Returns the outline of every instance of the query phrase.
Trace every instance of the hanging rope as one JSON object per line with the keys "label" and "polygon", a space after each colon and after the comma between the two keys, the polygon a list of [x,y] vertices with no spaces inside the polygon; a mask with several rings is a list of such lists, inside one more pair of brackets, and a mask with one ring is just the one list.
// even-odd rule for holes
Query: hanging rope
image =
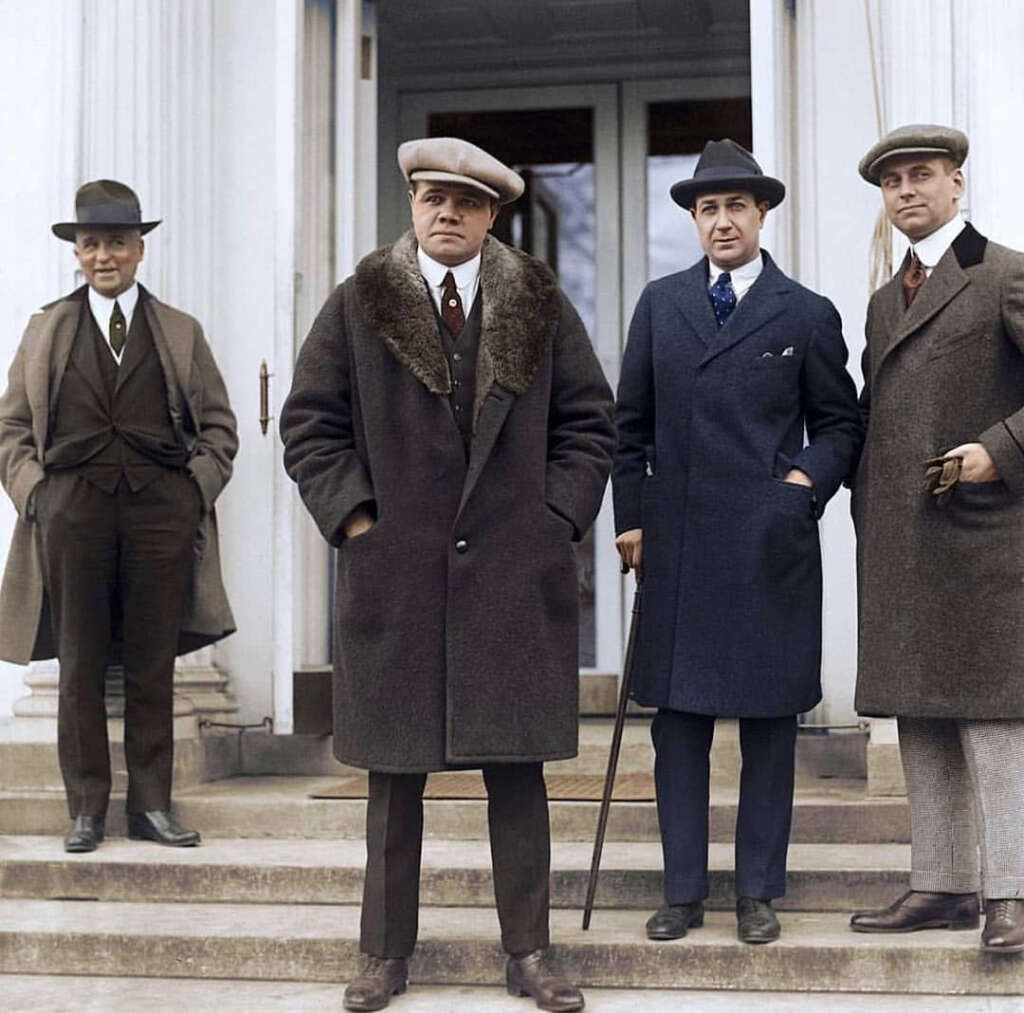
{"label": "hanging rope", "polygon": [[[873,232],[869,255],[869,295],[892,278],[892,235],[891,224],[883,208],[879,213]],[[871,0],[864,0],[864,4],[869,50],[870,65],[878,136],[880,140],[885,132],[885,119],[881,83],[871,15]]]}

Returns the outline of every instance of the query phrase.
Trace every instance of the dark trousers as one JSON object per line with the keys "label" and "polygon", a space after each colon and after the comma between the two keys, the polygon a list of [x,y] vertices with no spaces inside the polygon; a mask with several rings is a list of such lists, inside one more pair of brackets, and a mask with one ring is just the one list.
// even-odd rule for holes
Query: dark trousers
{"label": "dark trousers", "polygon": [[125,689],[125,755],[128,774],[127,811],[140,812],[169,808],[173,757],[173,675],[175,652],[192,562],[192,548],[200,516],[200,494],[183,471],[168,470],[134,494],[123,477],[112,496],[89,482],[77,471],[49,472],[36,496],[44,578],[50,604],[60,670],[58,717],[58,752],[71,815],[105,816],[111,787],[105,699],[105,674],[114,616],[121,616]]}
{"label": "dark trousers", "polygon": [[[708,822],[710,754],[716,717],[661,709],[652,722],[652,736],[656,752],[655,775],[658,811],[664,857],[666,903],[675,905],[693,902],[708,897]],[[741,718],[739,722],[742,768],[735,840],[736,895],[771,899],[785,894],[786,860],[792,814],[797,717],[761,719]]]}
{"label": "dark trousers", "polygon": [[[549,946],[549,897],[550,837],[546,788],[541,763],[483,765],[482,770],[488,794],[488,818],[495,894],[503,947],[508,953],[521,954]],[[427,774],[389,774],[370,771],[367,810],[367,861],[361,917],[361,952],[387,958],[407,957],[413,953],[418,931],[419,882],[423,824],[423,795]]]}

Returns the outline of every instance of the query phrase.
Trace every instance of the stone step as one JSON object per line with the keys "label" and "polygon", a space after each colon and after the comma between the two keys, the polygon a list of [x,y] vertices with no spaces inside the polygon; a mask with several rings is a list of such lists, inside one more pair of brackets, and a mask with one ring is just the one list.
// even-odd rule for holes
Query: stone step
{"label": "stone step", "polygon": [[[338,780],[330,777],[239,777],[216,781],[176,794],[175,809],[182,822],[197,828],[207,837],[363,838],[365,828],[365,800],[353,799],[310,799],[308,793]],[[821,779],[798,779],[791,841],[801,843],[903,843],[910,840],[906,800],[866,796],[864,782]],[[64,834],[68,818],[63,792],[0,792],[0,834]],[[481,800],[427,800],[425,804],[425,833],[428,838],[456,840],[487,839],[486,807]],[[659,841],[656,807],[653,802],[615,802],[610,810],[608,840]],[[599,808],[596,802],[554,802],[549,803],[553,840],[593,841]],[[736,818],[736,789],[712,782],[709,837],[714,841],[731,841]],[[109,833],[124,834],[123,796],[113,797],[108,815]]]}
{"label": "stone step", "polygon": [[[735,940],[735,916],[725,912],[710,912],[703,928],[674,943],[652,943],[644,937],[641,912],[612,910],[596,912],[590,932],[581,932],[578,911],[552,911],[555,966],[584,987],[725,989],[743,991],[863,991],[1020,996],[1024,991],[1024,960],[983,954],[979,947],[979,933],[934,931],[900,936],[859,935],[849,932],[846,914],[782,913],[782,940],[768,946],[750,947]],[[346,982],[357,969],[359,910],[355,905],[167,904],[23,900],[0,900],[0,973],[86,975],[98,969],[109,975],[316,982]],[[498,986],[503,979],[504,957],[498,943],[499,928],[493,909],[424,907],[420,913],[420,940],[410,969],[413,984]]]}
{"label": "stone step", "polygon": [[[0,975],[0,992],[11,1009],[66,1010],[72,995],[76,1011],[187,1011],[216,1010],[221,1013],[320,1013],[341,1010],[342,984],[169,978],[125,978],[42,975]],[[798,1008],[803,1013],[1021,1013],[1023,1003],[1016,997],[909,995],[850,993],[737,992],[649,989],[588,988],[585,996],[587,1013],[680,1013],[734,1013],[756,1009],[760,1013],[791,1013]],[[416,985],[388,1005],[394,1013],[529,1013],[534,1008],[521,998],[508,996],[502,985],[472,986]]]}
{"label": "stone step", "polygon": [[[365,852],[363,841],[233,839],[208,841],[195,849],[169,849],[150,844],[109,837],[98,851],[84,855],[65,855],[59,837],[0,837],[0,898],[285,904],[357,904],[361,901]],[[903,845],[795,845],[790,848],[788,894],[776,904],[780,910],[848,912],[857,908],[884,906],[906,888],[910,847]],[[491,907],[494,897],[489,844],[485,841],[425,841],[420,896],[425,906]],[[662,903],[662,852],[659,844],[610,842],[604,848],[597,906],[651,911]],[[552,906],[560,908],[582,908],[592,853],[591,844],[556,842],[552,849]],[[735,901],[732,845],[713,844],[709,853],[711,886],[710,907],[731,910]]]}

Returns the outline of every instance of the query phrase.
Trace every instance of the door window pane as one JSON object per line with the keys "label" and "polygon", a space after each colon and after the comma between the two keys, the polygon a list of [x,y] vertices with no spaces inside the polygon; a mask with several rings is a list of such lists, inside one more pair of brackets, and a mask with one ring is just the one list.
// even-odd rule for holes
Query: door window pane
{"label": "door window pane", "polygon": [[[515,168],[527,183],[522,197],[502,209],[493,231],[498,239],[519,247],[549,264],[593,340],[596,322],[595,301],[596,277],[595,241],[596,219],[592,112],[591,108],[536,110],[508,110],[473,113],[432,114],[427,122],[430,136],[457,136],[476,144]],[[593,530],[575,547],[580,607],[579,663],[583,668],[596,665],[595,581]]]}
{"label": "door window pane", "polygon": [[727,100],[654,102],[648,104],[648,154],[646,167],[648,280],[664,276],[690,267],[704,255],[689,212],[675,204],[669,193],[672,183],[692,177],[701,151],[708,140],[730,137],[747,148],[751,147],[752,127],[749,98]]}

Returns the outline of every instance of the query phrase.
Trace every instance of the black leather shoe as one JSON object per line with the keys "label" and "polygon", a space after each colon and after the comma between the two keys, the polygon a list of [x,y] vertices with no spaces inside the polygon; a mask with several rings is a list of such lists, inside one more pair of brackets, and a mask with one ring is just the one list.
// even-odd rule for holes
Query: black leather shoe
{"label": "black leather shoe", "polygon": [[201,837],[196,830],[185,829],[179,826],[168,811],[152,811],[148,812],[128,814],[128,838],[139,840],[149,840],[169,846],[186,847],[198,845]]}
{"label": "black leather shoe", "polygon": [[360,974],[346,987],[342,1004],[347,1011],[373,1011],[385,1008],[389,1003],[391,996],[404,993],[407,987],[408,967],[406,958],[384,958],[369,956]]}
{"label": "black leather shoe", "polygon": [[657,912],[649,918],[646,924],[646,932],[649,939],[658,941],[678,939],[684,937],[689,929],[702,926],[704,914],[703,901],[697,901],[680,905],[667,905],[659,908]]}
{"label": "black leather shoe", "polygon": [[752,944],[763,944],[777,940],[781,933],[781,926],[769,900],[747,897],[739,897],[736,904],[737,924],[737,936],[740,941]]}
{"label": "black leather shoe", "polygon": [[916,891],[911,890],[903,895],[887,908],[876,910],[855,912],[851,918],[851,930],[859,932],[898,933],[929,929],[967,930],[977,928],[980,920],[977,894],[962,894]]}
{"label": "black leather shoe", "polygon": [[94,817],[78,815],[74,819],[67,835],[64,840],[64,851],[72,853],[81,853],[94,851],[104,839],[105,820],[101,817]]}
{"label": "black leather shoe", "polygon": [[1012,954],[1024,952],[1024,899],[997,899],[985,901],[986,924],[982,934],[982,947],[987,953]]}
{"label": "black leather shoe", "polygon": [[584,1007],[584,999],[581,991],[562,976],[554,974],[547,965],[544,950],[537,950],[520,957],[510,956],[507,961],[506,972],[507,991],[511,996],[531,996],[539,1009],[561,1013],[580,1010]]}

